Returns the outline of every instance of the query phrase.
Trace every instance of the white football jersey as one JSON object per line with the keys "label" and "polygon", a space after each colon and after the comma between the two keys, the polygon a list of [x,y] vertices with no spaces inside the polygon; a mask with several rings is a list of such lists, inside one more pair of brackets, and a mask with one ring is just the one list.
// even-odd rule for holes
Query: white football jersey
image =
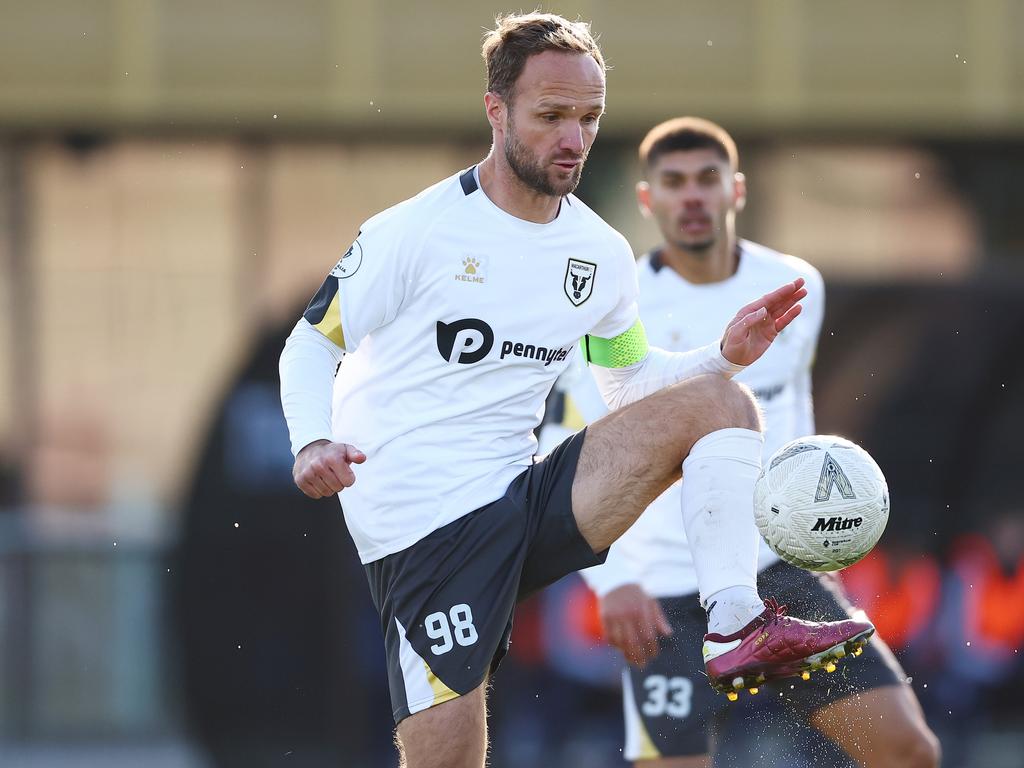
{"label": "white football jersey", "polygon": [[569,365],[584,334],[612,338],[631,328],[637,320],[635,261],[627,241],[573,195],[564,197],[556,219],[546,224],[530,223],[502,211],[483,194],[474,168],[442,182],[368,220],[307,309],[306,320],[346,352],[335,380],[332,411],[333,440],[354,445],[368,456],[364,464],[353,466],[357,482],[340,495],[348,527],[364,564],[406,548],[433,531],[502,496],[513,479],[531,464],[537,446],[532,431],[542,419],[545,399],[558,375]]}
{"label": "white football jersey", "polygon": [[[734,378],[753,389],[763,410],[765,426],[764,458],[769,457],[777,448],[791,440],[814,432],[811,369],[824,312],[824,284],[818,271],[806,262],[748,241],[741,241],[737,273],[721,283],[691,284],[670,267],[662,264],[656,252],[639,258],[640,315],[651,344],[670,351],[690,349],[719,339],[738,308],[788,281],[803,276],[808,292],[801,315],[785,329],[761,358]],[[612,547],[606,564],[582,572],[587,581],[600,595],[626,582],[640,583],[648,593],[658,597],[678,596],[698,592],[697,579],[681,518],[680,483],[676,483],[650,505],[633,526]],[[582,413],[591,421],[601,401],[590,376],[584,376],[568,390]],[[762,540],[759,555],[759,570],[779,560]]]}

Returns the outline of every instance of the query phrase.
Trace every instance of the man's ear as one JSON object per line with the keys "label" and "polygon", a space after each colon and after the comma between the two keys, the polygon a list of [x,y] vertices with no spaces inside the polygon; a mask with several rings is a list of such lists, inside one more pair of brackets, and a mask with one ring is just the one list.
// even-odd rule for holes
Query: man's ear
{"label": "man's ear", "polygon": [[643,217],[649,219],[651,215],[650,206],[650,184],[646,181],[641,181],[637,183],[635,188],[638,206]]}
{"label": "man's ear", "polygon": [[495,93],[491,92],[486,92],[484,96],[486,116],[493,130],[504,132],[506,123],[507,113],[507,103],[502,97]]}
{"label": "man's ear", "polygon": [[740,212],[745,208],[747,198],[747,189],[745,175],[740,172],[736,172],[734,178],[734,190],[733,194],[735,211]]}

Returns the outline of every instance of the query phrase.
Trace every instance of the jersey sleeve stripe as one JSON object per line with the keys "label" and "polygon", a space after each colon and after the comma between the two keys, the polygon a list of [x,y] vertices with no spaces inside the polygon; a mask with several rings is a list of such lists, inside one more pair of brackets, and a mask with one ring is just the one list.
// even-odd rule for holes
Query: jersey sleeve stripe
{"label": "jersey sleeve stripe", "polygon": [[345,350],[345,337],[342,325],[338,287],[339,279],[330,274],[311,300],[303,316],[314,328],[341,348]]}
{"label": "jersey sleeve stripe", "polygon": [[622,368],[641,362],[648,352],[649,347],[643,323],[638,319],[634,325],[626,331],[611,339],[607,339],[588,335],[583,339],[583,350],[586,361],[607,368]]}

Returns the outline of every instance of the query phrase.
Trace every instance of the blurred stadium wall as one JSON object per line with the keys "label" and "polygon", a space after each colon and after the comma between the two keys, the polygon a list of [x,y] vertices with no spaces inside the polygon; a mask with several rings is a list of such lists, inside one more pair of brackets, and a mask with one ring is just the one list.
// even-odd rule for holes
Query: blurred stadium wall
{"label": "blurred stadium wall", "polygon": [[[488,149],[479,40],[503,6],[459,0],[426,3],[349,0],[0,0],[0,738],[15,747],[60,741],[174,740],[181,732],[184,706],[176,674],[180,651],[169,606],[179,560],[173,559],[203,449],[239,374],[265,341],[286,326],[366,217],[480,158]],[[1024,7],[1018,0],[778,0],[591,2],[547,4],[546,9],[591,20],[610,62],[608,110],[579,194],[627,235],[639,253],[656,240],[633,206],[634,146],[651,124],[679,113],[711,116],[737,135],[752,201],[740,224],[743,235],[808,258],[824,272],[837,297],[817,376],[820,426],[888,445],[883,425],[921,401],[912,395],[932,377],[1011,353],[1019,325],[970,325],[969,317],[1024,294],[1024,197],[1018,192],[1024,152]],[[928,446],[946,458],[941,474],[954,474],[971,430],[942,428],[942,402],[954,401],[960,425],[982,412],[1019,430],[1021,410],[973,411],[1011,396],[997,379],[941,386]],[[993,483],[983,478],[948,513],[931,497],[912,506],[914,521],[933,519],[945,545],[991,502]],[[928,310],[935,295],[956,309],[937,331]],[[883,319],[862,335],[857,320],[866,312]],[[1019,365],[1003,377],[1020,385]],[[931,349],[946,365],[925,364]]]}

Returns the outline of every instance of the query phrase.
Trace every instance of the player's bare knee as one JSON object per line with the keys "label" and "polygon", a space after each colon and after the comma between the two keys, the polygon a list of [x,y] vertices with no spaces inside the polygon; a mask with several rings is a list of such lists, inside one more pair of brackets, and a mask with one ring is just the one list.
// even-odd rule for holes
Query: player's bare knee
{"label": "player's bare knee", "polygon": [[903,768],[938,768],[941,761],[941,748],[937,738],[926,726],[911,731],[898,753],[899,761],[893,764]]}
{"label": "player's bare knee", "polygon": [[750,389],[742,384],[718,375],[707,375],[694,378],[695,389],[699,396],[699,405],[691,402],[691,407],[695,406],[700,409],[702,433],[706,434],[721,429],[740,427],[758,431],[762,431],[760,412],[756,399]]}
{"label": "player's bare knee", "polygon": [[923,722],[900,730],[898,738],[889,740],[883,753],[875,756],[880,760],[876,763],[873,758],[867,764],[868,768],[901,768],[938,768],[941,761],[941,748],[937,738]]}
{"label": "player's bare knee", "polygon": [[735,411],[736,422],[733,426],[759,431],[763,431],[762,415],[760,407],[751,389],[745,384],[729,380],[736,394]]}

